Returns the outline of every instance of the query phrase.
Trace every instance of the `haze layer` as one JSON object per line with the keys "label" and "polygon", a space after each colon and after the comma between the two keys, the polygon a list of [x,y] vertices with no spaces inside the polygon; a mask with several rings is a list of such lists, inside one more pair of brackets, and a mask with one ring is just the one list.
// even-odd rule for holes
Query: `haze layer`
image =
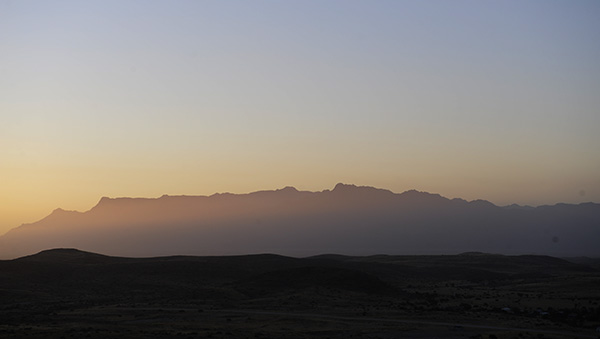
{"label": "haze layer", "polygon": [[482,200],[468,202],[461,199],[450,200],[439,195],[413,191],[396,194],[388,190],[339,184],[334,189],[320,192],[297,191],[293,186],[275,191],[262,191],[244,195],[218,194],[211,196],[164,196],[158,199],[104,198],[93,208],[85,213],[57,210],[41,221],[16,228],[0,238],[0,257],[17,257],[56,247],[67,247],[113,255],[138,256],[177,255],[181,254],[210,255],[265,253],[304,256],[327,253],[350,254],[453,254],[470,251],[518,254],[545,254],[561,256],[600,255],[596,240],[600,238],[600,205],[591,203],[576,205],[562,204],[535,208],[518,206],[499,207]]}

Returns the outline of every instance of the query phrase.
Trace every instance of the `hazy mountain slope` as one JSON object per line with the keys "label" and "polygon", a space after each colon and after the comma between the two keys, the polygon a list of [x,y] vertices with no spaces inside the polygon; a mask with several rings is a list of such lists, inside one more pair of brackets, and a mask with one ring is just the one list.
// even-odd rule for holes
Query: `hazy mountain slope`
{"label": "hazy mountain slope", "polygon": [[102,198],[98,204],[87,212],[73,212],[57,209],[45,219],[13,229],[0,238],[0,258],[12,258],[38,252],[47,248],[70,247],[111,255],[131,256],[188,255],[211,255],[265,253],[304,256],[326,253],[361,255],[384,253],[391,254],[432,254],[474,251],[514,254],[534,253],[561,256],[599,256],[600,252],[597,242],[600,237],[600,205],[591,203],[576,205],[561,204],[534,208],[503,208],[481,200],[469,202],[459,199],[448,199],[435,194],[413,191],[396,194],[386,190],[339,184],[333,189],[320,192],[302,192],[290,187],[274,191],[263,191],[247,194],[216,194],[212,196],[164,196],[156,199],[122,198]]}

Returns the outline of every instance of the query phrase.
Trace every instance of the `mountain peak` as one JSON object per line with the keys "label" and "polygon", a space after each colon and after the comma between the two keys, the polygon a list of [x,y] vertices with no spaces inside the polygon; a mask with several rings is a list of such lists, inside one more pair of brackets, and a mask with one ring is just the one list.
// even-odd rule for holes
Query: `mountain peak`
{"label": "mountain peak", "polygon": [[415,189],[411,189],[404,192],[399,195],[410,198],[438,198],[447,199],[445,198],[444,198],[440,195],[436,193],[431,193],[423,191],[419,191]]}
{"label": "mountain peak", "polygon": [[110,206],[114,199],[104,196],[102,197],[101,197],[97,204],[91,209],[94,210],[102,209],[103,207]]}
{"label": "mountain peak", "polygon": [[278,191],[283,192],[290,192],[288,193],[298,192],[298,191],[295,187],[291,186],[287,186],[283,188],[278,190]]}
{"label": "mountain peak", "polygon": [[358,187],[355,185],[351,184],[337,183],[334,188],[333,191],[336,192],[345,191],[349,191],[353,189],[355,189]]}
{"label": "mountain peak", "polygon": [[384,189],[377,188],[370,186],[359,186],[352,184],[351,184],[337,183],[332,191],[333,192],[354,192],[352,191],[361,192],[371,191],[386,192],[391,192],[391,191]]}
{"label": "mountain peak", "polygon": [[16,260],[27,261],[66,263],[66,262],[73,263],[88,264],[100,262],[109,257],[104,255],[79,250],[74,248],[56,248],[54,249],[44,250],[38,253],[16,259]]}
{"label": "mountain peak", "polygon": [[99,201],[96,206],[104,205],[108,203],[113,200],[113,199],[109,197],[103,196]]}
{"label": "mountain peak", "polygon": [[534,207],[527,205],[521,205],[514,203],[513,204],[501,207],[505,209],[516,210],[531,210],[535,209]]}
{"label": "mountain peak", "polygon": [[94,210],[103,209],[115,207],[117,206],[122,208],[127,207],[133,207],[142,205],[148,203],[148,202],[159,201],[160,198],[150,198],[128,197],[118,197],[116,198],[102,197],[98,203],[91,209]]}
{"label": "mountain peak", "polygon": [[411,189],[401,193],[404,195],[411,195],[415,196],[420,195],[432,195],[432,193],[430,193],[423,191],[419,191],[415,189]]}
{"label": "mountain peak", "polygon": [[470,205],[479,207],[484,208],[496,208],[497,206],[486,200],[478,199],[469,202]]}
{"label": "mountain peak", "polygon": [[41,220],[44,220],[49,221],[60,220],[72,214],[77,214],[80,212],[74,211],[65,210],[61,208],[56,208],[56,209],[52,211],[53,212]]}

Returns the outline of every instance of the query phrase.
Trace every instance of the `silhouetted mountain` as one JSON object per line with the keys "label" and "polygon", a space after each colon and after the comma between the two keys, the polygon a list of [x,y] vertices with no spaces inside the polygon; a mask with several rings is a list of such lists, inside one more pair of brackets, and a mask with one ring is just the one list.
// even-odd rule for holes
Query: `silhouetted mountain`
{"label": "silhouetted mountain", "polygon": [[115,257],[111,257],[99,254],[81,251],[76,249],[68,248],[62,248],[56,249],[45,250],[36,254],[15,259],[16,261],[25,262],[59,263],[86,264],[97,264],[106,263],[118,259]]}
{"label": "silhouetted mountain", "polygon": [[412,190],[397,194],[387,190],[338,183],[334,189],[320,192],[299,191],[292,187],[271,191],[262,191],[246,194],[215,194],[211,196],[164,196],[155,199],[139,198],[103,198],[88,212],[66,211],[59,209],[40,221],[15,228],[0,238],[0,257],[13,258],[52,248],[77,248],[110,255],[132,256],[187,255],[224,255],[258,253],[272,253],[299,256],[333,253],[364,255],[381,253],[394,254],[435,254],[471,252],[475,251],[508,254],[545,254],[557,256],[600,256],[597,240],[600,236],[600,205],[593,203],[575,205],[563,204],[533,208],[513,205],[502,208],[483,200],[448,199],[439,195]]}

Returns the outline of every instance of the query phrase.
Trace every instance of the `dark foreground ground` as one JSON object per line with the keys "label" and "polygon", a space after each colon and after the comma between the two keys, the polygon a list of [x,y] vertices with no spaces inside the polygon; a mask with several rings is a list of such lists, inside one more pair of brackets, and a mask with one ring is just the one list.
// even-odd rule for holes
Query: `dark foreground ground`
{"label": "dark foreground ground", "polygon": [[507,256],[473,253],[454,256],[385,256],[353,257],[330,255],[299,259],[273,255],[221,257],[172,257],[139,259],[110,257],[68,249],[46,251],[30,257],[0,262],[0,338],[325,338],[597,338],[600,324],[600,272],[598,262],[591,259],[565,260],[542,256]]}

